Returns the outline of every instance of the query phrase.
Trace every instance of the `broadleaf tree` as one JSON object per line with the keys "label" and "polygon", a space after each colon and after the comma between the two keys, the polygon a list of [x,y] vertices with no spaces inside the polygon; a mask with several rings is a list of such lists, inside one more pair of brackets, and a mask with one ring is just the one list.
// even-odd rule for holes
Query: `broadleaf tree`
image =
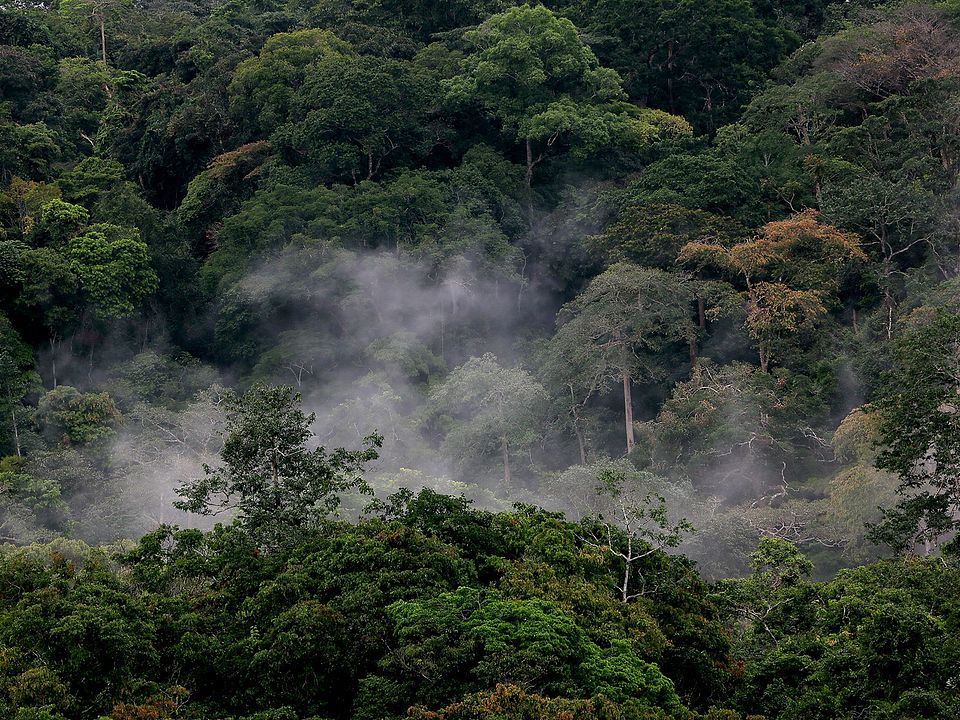
{"label": "broadleaf tree", "polygon": [[220,466],[205,466],[205,476],[185,482],[178,490],[181,499],[174,504],[180,509],[204,515],[231,512],[245,529],[261,542],[270,545],[278,543],[302,530],[313,528],[337,510],[341,502],[341,492],[367,490],[361,472],[365,464],[376,459],[382,438],[375,433],[365,438],[363,450],[352,451],[341,448],[329,451],[322,447],[310,448],[314,415],[305,413],[301,407],[301,397],[288,386],[271,387],[257,384],[241,396],[233,398],[228,412]]}

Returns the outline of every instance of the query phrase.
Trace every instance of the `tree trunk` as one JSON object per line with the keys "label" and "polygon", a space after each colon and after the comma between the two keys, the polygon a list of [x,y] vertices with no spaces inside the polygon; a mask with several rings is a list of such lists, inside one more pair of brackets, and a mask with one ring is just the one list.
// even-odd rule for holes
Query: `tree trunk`
{"label": "tree trunk", "polygon": [[534,165],[535,165],[533,157],[532,144],[530,138],[525,139],[526,161],[526,186],[529,196],[529,192],[532,186],[532,180]]}
{"label": "tree trunk", "polygon": [[88,382],[92,387],[92,371],[94,363],[94,355],[95,345],[91,336],[91,343],[89,352],[88,365]]}
{"label": "tree trunk", "polygon": [[886,337],[888,341],[892,339],[893,318],[895,302],[891,288],[891,279],[895,272],[895,268],[893,262],[894,254],[892,248],[888,245],[886,230],[884,229],[879,236],[880,248],[884,255],[883,264],[883,307],[884,311],[887,316],[886,329]]}
{"label": "tree trunk", "polygon": [[105,22],[104,16],[102,14],[97,16],[99,26],[101,45],[101,54],[102,60],[105,65],[107,64],[107,50],[106,45]]}
{"label": "tree trunk", "polygon": [[697,365],[699,357],[699,351],[697,339],[694,337],[689,338],[689,353],[691,366],[693,369]]}
{"label": "tree trunk", "polygon": [[509,490],[511,486],[511,469],[510,465],[508,444],[506,438],[502,438],[502,453],[504,477],[504,483],[505,489]]}
{"label": "tree trunk", "polygon": [[281,497],[279,479],[278,454],[278,449],[276,446],[276,441],[274,441],[271,456],[271,471],[272,487],[274,498],[275,507],[278,511],[281,507]]}
{"label": "tree trunk", "polygon": [[624,411],[627,453],[629,454],[634,448],[635,442],[633,423],[632,392],[631,387],[631,379],[628,371],[625,369],[622,374],[624,402]]}
{"label": "tree trunk", "polygon": [[704,299],[698,291],[696,298],[697,302],[698,320],[698,324],[701,330],[706,330],[705,303]]}
{"label": "tree trunk", "polygon": [[580,426],[580,420],[578,412],[578,404],[575,397],[574,389],[572,384],[568,384],[568,388],[571,396],[571,413],[573,420],[573,428],[577,441],[581,466],[586,464],[585,441]]}
{"label": "tree trunk", "polygon": [[627,542],[627,552],[624,558],[625,567],[621,590],[621,598],[623,603],[629,602],[629,588],[631,577],[631,567],[633,559],[632,548],[632,538],[628,531]]}
{"label": "tree trunk", "polygon": [[759,351],[760,369],[762,373],[767,373],[769,368],[769,356],[764,346],[761,343],[758,347]]}
{"label": "tree trunk", "polygon": [[580,464],[585,466],[586,462],[585,445],[583,436],[579,427],[579,423],[575,418],[574,423],[574,430],[578,445]]}
{"label": "tree trunk", "polygon": [[58,383],[57,378],[56,351],[57,353],[57,336],[54,332],[50,337],[49,342],[51,350],[51,360],[52,382],[52,388],[56,389]]}
{"label": "tree trunk", "polygon": [[892,339],[893,315],[894,301],[888,285],[884,290],[884,299],[883,304],[887,319],[885,324],[886,328],[886,337],[888,341]]}

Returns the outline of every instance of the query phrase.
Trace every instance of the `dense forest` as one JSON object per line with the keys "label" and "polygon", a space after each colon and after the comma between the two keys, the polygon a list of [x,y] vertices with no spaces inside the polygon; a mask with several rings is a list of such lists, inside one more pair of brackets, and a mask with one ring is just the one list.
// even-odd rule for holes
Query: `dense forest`
{"label": "dense forest", "polygon": [[348,720],[932,719],[960,717],[960,80],[960,2],[858,0],[20,0],[0,4],[0,717],[22,720],[307,719]]}

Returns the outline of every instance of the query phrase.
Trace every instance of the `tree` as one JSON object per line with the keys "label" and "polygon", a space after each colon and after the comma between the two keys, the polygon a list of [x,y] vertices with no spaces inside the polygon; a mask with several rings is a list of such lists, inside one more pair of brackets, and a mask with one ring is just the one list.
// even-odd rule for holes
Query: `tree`
{"label": "tree", "polygon": [[600,389],[616,379],[623,383],[624,419],[627,452],[632,451],[635,443],[633,416],[632,383],[642,378],[656,378],[663,352],[678,341],[689,341],[696,331],[691,316],[693,292],[685,278],[654,269],[619,262],[597,276],[579,296],[563,307],[558,315],[558,330],[552,342],[554,351],[587,374],[584,385]]}
{"label": "tree", "polygon": [[0,406],[4,415],[9,417],[9,426],[14,453],[19,457],[23,455],[22,438],[27,408],[23,407],[23,400],[32,387],[39,384],[37,375],[34,369],[33,351],[19,336],[6,318],[0,314]]}
{"label": "tree", "polygon": [[903,268],[917,248],[934,239],[934,217],[937,211],[933,194],[922,182],[906,176],[891,180],[870,171],[858,170],[824,184],[822,204],[825,214],[838,224],[861,234],[864,239],[863,244],[877,260],[886,321],[884,325],[887,338],[892,340],[896,305],[895,295],[897,278],[903,275]]}
{"label": "tree", "polygon": [[120,163],[114,160],[97,157],[87,157],[61,176],[57,183],[70,203],[77,203],[90,208],[98,198],[111,191],[116,191],[124,177],[124,168]]}
{"label": "tree", "polygon": [[642,424],[640,430],[648,448],[653,470],[678,478],[690,478],[701,492],[736,501],[771,493],[783,498],[790,490],[790,483],[810,472],[808,465],[822,463],[829,458],[826,425],[832,384],[823,385],[806,376],[783,369],[764,374],[754,365],[738,362],[719,365],[705,359],[692,370],[690,379],[676,384],[655,419]]}
{"label": "tree", "polygon": [[713,242],[694,241],[684,246],[677,259],[681,262],[722,268],[745,284],[746,329],[757,345],[761,370],[767,372],[782,340],[808,328],[827,311],[827,305],[838,290],[845,270],[851,263],[866,259],[856,236],[820,223],[816,211],[804,211],[786,220],[767,223],[754,239],[729,245]]}
{"label": "tree", "polygon": [[885,374],[880,392],[871,407],[879,419],[877,430],[882,446],[876,462],[878,468],[896,473],[900,481],[898,492],[903,498],[896,507],[885,511],[882,521],[871,528],[871,538],[903,553],[912,553],[920,546],[926,555],[933,552],[960,527],[960,371],[960,317],[941,311],[928,323],[896,340],[893,367]]}
{"label": "tree", "polygon": [[14,176],[10,180],[5,191],[0,194],[0,205],[7,213],[10,223],[10,227],[23,237],[28,236],[32,230],[41,211],[51,202],[59,198],[60,192],[56,186],[25,179]]}
{"label": "tree", "polygon": [[332,54],[312,64],[309,75],[290,101],[289,121],[277,131],[273,138],[278,147],[298,162],[305,160],[322,172],[322,176],[356,182],[377,178],[386,168],[423,157],[444,135],[442,128],[431,119],[429,110],[437,89],[422,73],[416,73],[410,64],[384,58],[356,57]]}
{"label": "tree", "polygon": [[665,498],[653,492],[645,493],[635,485],[636,481],[612,465],[602,470],[597,477],[596,492],[610,504],[608,511],[582,521],[584,532],[583,541],[609,555],[623,564],[622,576],[616,588],[623,603],[658,592],[656,579],[643,571],[641,563],[650,556],[678,546],[685,536],[695,529],[685,518],[673,523],[669,516]]}
{"label": "tree", "polygon": [[544,388],[530,373],[518,367],[504,369],[493,354],[488,353],[480,357],[471,359],[448,375],[444,382],[431,393],[429,403],[432,414],[448,419],[450,425],[443,443],[448,452],[463,459],[481,457],[498,450],[502,461],[504,487],[509,491],[512,487],[512,473],[511,454],[526,450],[538,437],[538,426],[547,398]]}
{"label": "tree", "polygon": [[[601,649],[560,604],[538,598],[513,599],[496,592],[487,593],[463,586],[458,591],[439,594],[432,602],[408,601],[396,602],[387,609],[395,628],[395,637],[402,638],[405,646],[384,664],[393,672],[445,686],[444,680],[473,676],[479,681],[474,687],[491,688],[500,682],[515,683],[549,695],[591,697],[600,693],[620,703],[629,698],[642,699],[647,704],[680,712],[682,707],[673,685],[658,667],[641,659],[629,642],[616,640]],[[440,702],[456,695],[448,689],[446,693],[436,693]],[[422,690],[413,696],[434,698]],[[413,666],[419,673],[408,672]]]}
{"label": "tree", "polygon": [[[639,105],[661,108],[692,120],[700,131],[711,131],[729,121],[770,69],[774,67],[799,44],[799,38],[782,23],[768,22],[759,16],[763,3],[741,0],[654,0],[643,2],[628,0],[587,0],[569,4],[576,21],[593,39],[592,43],[606,64],[622,73],[630,98]],[[776,15],[783,13],[782,3],[777,3]],[[810,11],[804,6],[802,15]]]}
{"label": "tree", "polygon": [[543,5],[520,5],[492,16],[476,29],[467,32],[463,37],[472,49],[463,61],[461,73],[444,84],[449,101],[461,105],[475,104],[499,120],[504,134],[524,146],[527,189],[531,187],[535,169],[558,142],[571,144],[584,154],[591,154],[621,144],[635,150],[659,138],[689,135],[691,130],[684,121],[657,111],[637,109],[621,102],[625,99],[620,77],[615,71],[600,67],[595,55],[579,36],[573,22],[558,17]]}
{"label": "tree", "polygon": [[[730,246],[748,235],[747,229],[732,219],[701,210],[670,204],[627,201],[618,211],[616,220],[604,229],[603,233],[590,239],[591,246],[608,262],[628,262],[669,271],[678,269],[677,257],[683,248],[691,242],[704,242]],[[707,331],[706,296],[710,291],[710,284],[703,281],[703,271],[697,268],[695,287],[697,306],[697,321],[701,331]],[[698,349],[695,338],[691,345],[692,360],[696,358]]]}
{"label": "tree", "polygon": [[624,205],[673,205],[731,217],[741,223],[752,225],[762,220],[757,208],[756,183],[738,158],[726,156],[715,147],[697,152],[672,152],[643,168],[635,179],[625,188],[622,201]]}
{"label": "tree", "polygon": [[306,29],[287,33],[277,33],[269,37],[256,57],[241,62],[234,71],[228,88],[231,108],[244,123],[263,133],[270,133],[286,121],[293,97],[315,70],[315,63],[326,57],[355,56],[350,44],[327,30]]}
{"label": "tree", "polygon": [[227,416],[224,445],[220,453],[221,464],[217,467],[206,466],[203,477],[186,482],[177,491],[182,498],[174,504],[180,509],[204,515],[232,512],[244,528],[260,541],[272,546],[281,542],[290,534],[315,527],[339,507],[342,492],[367,489],[361,474],[365,464],[377,458],[377,450],[382,441],[378,434],[367,436],[364,450],[350,451],[340,448],[329,453],[324,447],[308,449],[314,415],[304,413],[300,406],[302,398],[288,386],[269,387],[259,384],[231,401]]}
{"label": "tree", "polygon": [[88,224],[90,217],[89,212],[82,206],[56,199],[47,203],[42,207],[39,220],[35,231],[37,236],[57,248],[65,246],[70,239],[78,234]]}
{"label": "tree", "polygon": [[108,64],[107,45],[107,25],[114,23],[129,9],[132,4],[131,0],[66,0],[59,5],[59,12],[65,17],[73,21],[86,20],[93,24],[98,33],[99,41],[100,58],[104,65]]}
{"label": "tree", "polygon": [[80,314],[79,281],[72,262],[51,247],[42,247],[22,252],[21,257],[23,263],[24,281],[17,305],[38,314],[40,323],[46,327],[50,353],[52,386],[56,387],[58,382],[57,367],[57,356],[64,337],[76,324]]}
{"label": "tree", "polygon": [[104,317],[124,317],[133,313],[138,302],[156,290],[158,286],[158,278],[150,263],[148,248],[140,239],[138,230],[108,224],[91,225],[85,233],[70,240],[66,253],[82,289],[98,314]]}
{"label": "tree", "polygon": [[882,12],[876,11],[866,14],[867,23],[834,36],[824,42],[823,53],[817,64],[830,70],[871,99],[880,99],[907,92],[910,84],[922,79],[955,75],[960,64],[960,47],[953,29],[953,19],[945,7],[923,3],[908,3]]}
{"label": "tree", "polygon": [[46,393],[39,400],[37,410],[37,418],[39,426],[52,442],[64,445],[80,445],[97,442],[112,437],[116,426],[120,424],[122,418],[112,398],[106,393],[84,393],[70,386],[60,385]]}
{"label": "tree", "polygon": [[803,582],[813,572],[813,564],[792,542],[776,537],[763,537],[752,554],[750,562],[751,577],[736,584],[730,583],[728,591],[729,599],[741,617],[764,632],[775,646],[779,645],[781,628],[777,627],[788,608],[802,601]]}
{"label": "tree", "polygon": [[692,242],[711,242],[727,246],[745,238],[748,231],[733,219],[702,210],[689,208],[679,205],[628,200],[617,209],[616,219],[600,234],[590,239],[591,247],[609,262],[626,262],[668,270],[676,268],[678,255],[684,246]]}

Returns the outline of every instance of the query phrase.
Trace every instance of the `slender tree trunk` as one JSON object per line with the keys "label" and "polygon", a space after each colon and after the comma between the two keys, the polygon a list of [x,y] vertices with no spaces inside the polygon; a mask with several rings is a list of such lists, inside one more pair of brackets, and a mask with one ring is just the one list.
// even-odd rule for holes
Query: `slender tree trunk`
{"label": "slender tree trunk", "polygon": [[886,337],[888,341],[892,339],[893,316],[894,302],[892,294],[889,287],[889,276],[888,274],[884,290],[884,299],[883,304],[886,316],[887,316],[885,325]]}
{"label": "slender tree trunk", "polygon": [[97,18],[99,26],[101,45],[101,54],[102,60],[105,65],[107,64],[107,51],[106,44],[105,21],[103,15],[98,15]]}
{"label": "slender tree trunk", "polygon": [[884,279],[883,297],[884,295],[883,304],[884,310],[887,316],[886,329],[886,336],[888,341],[892,339],[892,335],[894,302],[893,294],[891,290],[891,279],[895,270],[893,263],[893,250],[889,246],[887,242],[886,231],[884,230],[879,237],[881,250],[884,254],[883,267]]}
{"label": "slender tree trunk", "polygon": [[577,408],[579,404],[576,401],[574,390],[572,384],[568,384],[571,396],[571,413],[573,420],[573,428],[577,441],[581,466],[586,464],[585,441],[580,426],[580,420]]}
{"label": "slender tree trunk", "polygon": [[526,138],[525,142],[526,158],[526,177],[525,179],[528,196],[532,186],[532,181],[534,165],[535,165],[533,157],[532,142],[530,138]]}
{"label": "slender tree trunk", "polygon": [[760,368],[762,373],[767,373],[769,366],[769,356],[767,351],[763,344],[758,345],[759,352]]}
{"label": "slender tree trunk", "polygon": [[689,339],[689,351],[690,361],[692,368],[696,366],[698,362],[699,356],[699,349],[697,340],[694,336]]}
{"label": "slender tree trunk", "polygon": [[627,453],[629,454],[633,449],[635,445],[635,440],[633,422],[632,393],[631,384],[631,379],[628,371],[625,368],[622,373],[624,404],[624,411]]}
{"label": "slender tree trunk", "polygon": [[701,294],[698,292],[696,297],[698,317],[698,324],[701,330],[706,330],[705,301]]}
{"label": "slender tree trunk", "polygon": [[625,567],[621,592],[621,598],[623,603],[627,603],[629,599],[629,588],[631,576],[631,564],[633,559],[632,550],[632,538],[628,533],[627,541],[628,545],[626,557],[624,559]]}
{"label": "slender tree trunk", "polygon": [[532,186],[533,172],[537,162],[533,156],[532,140],[528,138],[525,141],[526,163],[525,190],[526,198],[528,225],[532,231],[534,224],[534,212]]}
{"label": "slender tree trunk", "polygon": [[57,386],[58,382],[57,377],[56,352],[57,352],[57,336],[54,332],[50,337],[49,342],[51,350],[51,359],[52,385],[54,390]]}
{"label": "slender tree trunk", "polygon": [[19,429],[17,416],[15,408],[11,407],[11,414],[15,445],[15,452],[18,457],[22,457],[22,451],[19,434]]}
{"label": "slender tree trunk", "polygon": [[508,491],[511,487],[511,472],[508,443],[505,437],[501,441],[503,465],[504,477],[504,485]]}
{"label": "slender tree trunk", "polygon": [[581,465],[585,465],[586,463],[585,442],[581,431],[579,427],[579,423],[575,420],[574,427],[575,434],[578,444],[579,456]]}

